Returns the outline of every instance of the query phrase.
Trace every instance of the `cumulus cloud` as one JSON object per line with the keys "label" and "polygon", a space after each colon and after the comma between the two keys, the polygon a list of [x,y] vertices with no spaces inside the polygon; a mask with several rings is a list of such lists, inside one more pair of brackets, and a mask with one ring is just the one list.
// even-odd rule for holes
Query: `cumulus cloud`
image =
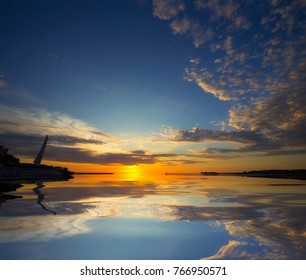
{"label": "cumulus cloud", "polygon": [[[245,129],[239,128],[235,130],[213,130],[194,127],[191,129],[175,129],[171,127],[164,127],[160,133],[160,137],[157,141],[166,141],[192,143],[206,143],[210,142],[231,143],[235,146],[230,148],[222,147],[211,147],[196,151],[195,154],[189,156],[216,159],[225,158],[231,158],[243,155],[268,156],[305,154],[305,137],[304,120],[302,125],[301,125],[296,128],[293,127],[288,130],[280,130],[273,126],[272,133],[263,131],[260,125],[258,130]],[[243,119],[236,116],[234,117],[242,121]],[[246,120],[248,124],[250,123]]]}
{"label": "cumulus cloud", "polygon": [[230,0],[232,1],[224,1],[216,0],[211,1],[199,0],[195,0],[195,6],[199,9],[208,9],[212,12],[211,19],[212,21],[216,21],[221,19],[224,18],[230,21],[232,23],[228,25],[228,30],[239,29],[249,29],[251,26],[251,24],[243,14],[242,16],[239,12],[240,7],[241,9],[241,3],[238,1]]}
{"label": "cumulus cloud", "polygon": [[172,29],[174,34],[184,35],[185,34],[191,35],[193,39],[193,43],[196,48],[198,48],[203,45],[207,42],[211,40],[213,36],[213,32],[211,28],[206,29],[206,30],[198,23],[194,21],[192,21],[187,17],[186,16],[182,19],[176,19],[172,21],[171,25],[170,25]]}
{"label": "cumulus cloud", "polygon": [[[224,24],[225,28],[229,32],[249,29],[252,25],[245,16],[240,13],[241,4],[237,1],[229,1],[224,3],[223,1],[209,1],[195,0],[191,6],[195,7],[198,11],[205,10],[203,18],[207,18],[205,24],[201,20],[191,19],[189,15],[188,17],[187,4],[180,0],[153,0],[153,15],[163,20],[172,20],[170,25],[174,34],[191,36],[193,39],[193,43],[196,48],[202,47],[214,37],[215,31],[222,29],[219,24],[216,24],[216,21],[227,20]],[[207,10],[211,16],[207,17]],[[180,17],[181,13],[184,16]],[[192,4],[189,1],[188,4]]]}
{"label": "cumulus cloud", "polygon": [[185,10],[185,4],[183,0],[153,0],[153,15],[163,20],[168,20],[173,18],[179,14],[180,12]]}
{"label": "cumulus cloud", "polygon": [[231,18],[235,15],[240,6],[238,2],[232,1],[227,1],[222,3],[220,0],[212,1],[196,0],[195,3],[198,9],[207,8],[212,9],[210,10],[214,11],[214,15],[216,18],[225,17]]}
{"label": "cumulus cloud", "polygon": [[[258,28],[248,31],[253,27],[247,19],[248,11],[254,8],[254,3],[248,2],[243,5],[238,1],[214,1],[194,0],[194,5],[202,16],[203,21],[196,20],[193,14],[189,13],[189,9],[181,9],[183,16],[176,15],[163,18],[172,20],[170,25],[174,34],[191,36],[195,47],[201,47],[214,38],[212,34],[221,34],[210,45],[211,50],[219,52],[218,57],[206,55],[203,60],[206,64],[199,68],[191,67],[186,68],[186,73],[187,80],[197,83],[205,92],[210,93],[223,101],[234,100],[239,100],[241,95],[268,93],[271,88],[283,83],[288,79],[297,79],[298,73],[294,68],[301,57],[305,56],[305,26],[299,21],[305,8],[302,1],[298,0],[287,3],[280,2],[276,4],[272,1],[269,8],[265,6],[259,6],[258,21],[253,20],[255,25],[262,25],[263,29]],[[211,17],[207,19],[207,12],[211,13]],[[239,35],[239,40],[235,40],[235,35]],[[213,66],[211,59],[218,64]],[[266,29],[271,33],[267,37]],[[161,1],[166,5],[167,1]],[[207,75],[212,76],[207,79]],[[222,49],[224,53],[220,53]]]}
{"label": "cumulus cloud", "polygon": [[299,72],[300,78],[292,81],[288,81],[287,85],[277,91],[273,89],[269,95],[255,98],[251,100],[250,104],[236,106],[230,110],[229,125],[239,130],[259,131],[265,134],[276,142],[284,146],[301,147],[306,147],[306,115],[305,108],[306,104],[305,87],[305,75],[300,69]]}
{"label": "cumulus cloud", "polygon": [[185,17],[181,20],[176,20],[172,21],[171,26],[172,29],[174,34],[185,34],[189,32],[191,30],[192,26],[192,22],[186,17]]}
{"label": "cumulus cloud", "polygon": [[229,52],[232,50],[233,46],[233,37],[231,36],[227,36],[227,37],[224,42],[224,48],[230,56],[232,53],[233,52]]}
{"label": "cumulus cloud", "polygon": [[278,148],[277,144],[267,137],[259,132],[238,130],[232,131],[223,130],[219,131],[199,128],[198,127],[194,127],[188,130],[184,129],[174,129],[170,127],[164,129],[161,134],[162,137],[169,141],[188,142],[207,142],[211,141],[218,142],[230,142],[240,144],[244,147],[234,151],[243,151],[244,149],[247,151],[254,151],[272,149]]}
{"label": "cumulus cloud", "polygon": [[[263,155],[296,154],[304,150],[306,143],[306,118],[305,111],[306,101],[305,96],[306,50],[305,26],[300,20],[305,14],[305,6],[302,1],[297,0],[289,3],[272,1],[269,2],[270,7],[259,7],[258,21],[252,21],[258,27],[255,31],[247,19],[246,9],[251,9],[254,3],[249,2],[243,5],[237,1],[211,1],[195,0],[195,5],[200,13],[209,10],[212,14],[205,22],[208,27],[214,21],[213,32],[221,34],[210,43],[211,56],[208,51],[205,56],[195,58],[190,60],[190,65],[185,68],[184,80],[197,84],[205,93],[211,94],[221,101],[230,101],[229,117],[223,130],[229,127],[237,132],[248,132],[252,139],[246,139],[244,143],[237,138],[241,145],[240,149],[219,149],[219,152],[226,153],[258,151],[262,148]],[[202,129],[197,131],[187,130],[177,130],[172,140],[192,142],[211,140],[207,136],[211,133]],[[192,18],[186,16],[182,19],[177,19],[173,21],[171,26],[176,34],[191,34]],[[227,131],[227,137],[216,131],[213,136],[216,141],[232,141],[231,137],[234,133]],[[218,150],[206,150],[207,155],[213,156]],[[244,36],[237,39],[236,34],[238,30]],[[223,28],[224,32],[219,32]]]}
{"label": "cumulus cloud", "polygon": [[186,4],[181,0],[153,0],[153,14],[159,18],[163,20],[171,20],[170,26],[172,30],[174,35],[187,35],[192,37],[194,46],[198,48],[205,44],[207,42],[211,40],[214,34],[214,33],[211,27],[203,27],[197,20],[192,20],[186,15],[181,18],[179,16],[180,13],[184,12],[186,8]]}
{"label": "cumulus cloud", "polygon": [[[220,100],[225,101],[231,100],[237,102],[229,111],[228,125],[238,131],[250,131],[263,134],[275,144],[275,148],[282,146],[287,147],[305,147],[306,143],[306,119],[305,108],[306,104],[305,85],[305,74],[306,64],[304,59],[294,66],[292,62],[287,62],[281,66],[287,71],[274,68],[274,74],[272,74],[264,81],[264,72],[252,76],[243,68],[236,70],[231,67],[234,62],[227,59],[224,60],[217,61],[218,72],[223,74],[218,76],[207,69],[200,68],[198,64],[186,69],[186,74],[185,78],[189,81],[195,81],[205,92],[213,94]],[[250,100],[242,105],[240,97],[246,94],[254,94],[259,91],[261,95],[250,95]],[[241,53],[235,57],[242,62],[246,59],[245,54]],[[230,48],[230,39],[225,45],[226,50]],[[226,62],[232,71],[226,72]],[[219,64],[222,65],[219,69]]]}

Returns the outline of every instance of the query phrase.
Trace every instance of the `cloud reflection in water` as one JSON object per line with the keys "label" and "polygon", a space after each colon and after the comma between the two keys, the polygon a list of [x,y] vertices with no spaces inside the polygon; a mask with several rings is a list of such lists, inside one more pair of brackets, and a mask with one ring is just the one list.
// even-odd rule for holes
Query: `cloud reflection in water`
{"label": "cloud reflection in water", "polygon": [[[1,206],[0,243],[19,242],[49,242],[53,240],[67,240],[74,236],[100,236],[97,242],[101,242],[105,235],[118,236],[119,240],[129,237],[129,242],[133,242],[133,236],[145,242],[146,238],[174,238],[171,242],[176,246],[173,252],[194,239],[201,248],[208,248],[208,243],[215,244],[212,250],[206,249],[195,258],[214,259],[306,259],[306,237],[305,208],[306,195],[303,184],[291,183],[277,183],[269,178],[269,184],[263,184],[264,180],[241,178],[241,184],[232,184],[218,178],[203,181],[196,178],[185,180],[171,180],[159,182],[129,182],[107,181],[81,182],[76,179],[72,182],[52,183],[45,183],[46,187],[40,190],[44,196],[43,205],[50,213],[35,203],[37,199],[29,194],[33,186],[20,188],[17,193],[25,195],[24,198],[6,202]],[[175,233],[181,226],[188,234],[176,237]],[[223,239],[213,239],[216,232],[223,232]],[[152,232],[141,230],[144,221]],[[184,259],[184,252],[180,251],[178,255]],[[107,218],[107,223],[101,224]],[[52,212],[58,213],[53,217]]]}

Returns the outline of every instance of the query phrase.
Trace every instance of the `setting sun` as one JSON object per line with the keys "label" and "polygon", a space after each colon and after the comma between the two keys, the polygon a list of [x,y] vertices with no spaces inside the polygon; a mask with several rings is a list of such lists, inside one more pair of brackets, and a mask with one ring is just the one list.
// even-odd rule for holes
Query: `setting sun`
{"label": "setting sun", "polygon": [[133,181],[134,181],[138,180],[140,176],[140,172],[138,166],[134,165],[131,165],[124,168],[122,168],[122,175],[124,180]]}

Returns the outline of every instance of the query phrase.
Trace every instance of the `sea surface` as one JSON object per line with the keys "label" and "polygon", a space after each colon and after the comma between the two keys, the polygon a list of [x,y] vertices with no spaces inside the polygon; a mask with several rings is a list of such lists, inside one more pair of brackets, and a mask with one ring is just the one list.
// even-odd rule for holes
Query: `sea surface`
{"label": "sea surface", "polygon": [[187,175],[152,177],[141,180],[119,180],[113,175],[76,175],[73,180],[54,182],[9,182],[0,186],[0,260],[25,259],[88,260],[92,259],[125,260],[131,259],[140,260],[170,259],[174,260],[221,259],[306,259],[306,180],[252,178],[233,176],[187,176]]}

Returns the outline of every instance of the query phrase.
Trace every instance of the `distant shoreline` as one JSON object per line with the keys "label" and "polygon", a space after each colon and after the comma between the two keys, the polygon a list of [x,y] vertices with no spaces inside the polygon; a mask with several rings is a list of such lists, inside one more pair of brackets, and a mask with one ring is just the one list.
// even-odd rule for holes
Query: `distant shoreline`
{"label": "distant shoreline", "polygon": [[245,172],[227,173],[219,172],[221,173],[215,172],[201,172],[201,175],[208,176],[215,176],[219,175],[224,176],[231,176],[252,177],[265,178],[286,179],[291,179],[306,180],[306,170],[304,169],[299,169],[295,170],[265,170],[251,171]]}

